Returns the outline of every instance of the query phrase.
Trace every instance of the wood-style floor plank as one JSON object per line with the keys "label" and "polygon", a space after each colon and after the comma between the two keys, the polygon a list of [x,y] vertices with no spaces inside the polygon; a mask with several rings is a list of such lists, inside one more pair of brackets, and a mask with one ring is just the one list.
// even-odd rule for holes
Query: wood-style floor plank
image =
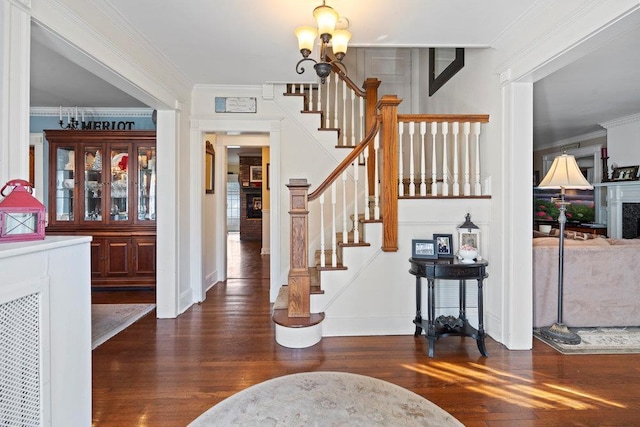
{"label": "wood-style floor plank", "polygon": [[[640,402],[640,355],[562,355],[535,339],[533,351],[509,351],[493,340],[487,340],[488,358],[480,357],[475,341],[469,338],[447,337],[437,342],[435,359],[426,357],[428,346],[425,339],[410,336],[337,337],[325,338],[318,344],[308,349],[288,349],[275,344],[273,324],[270,320],[268,258],[259,254],[259,244],[235,242],[229,244],[229,279],[210,290],[204,303],[192,307],[176,319],[156,319],[153,312],[93,351],[93,426],[185,426],[214,404],[252,385],[279,376],[306,371],[339,371],[367,375],[397,384],[425,397],[449,412],[467,426],[639,426]],[[93,302],[148,302],[154,299],[153,291],[93,292]]]}

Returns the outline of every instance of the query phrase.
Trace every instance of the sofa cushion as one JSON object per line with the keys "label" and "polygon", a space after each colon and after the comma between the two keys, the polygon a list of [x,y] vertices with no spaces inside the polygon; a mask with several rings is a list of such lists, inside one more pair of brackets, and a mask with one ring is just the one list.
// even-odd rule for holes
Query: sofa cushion
{"label": "sofa cushion", "polygon": [[633,239],[609,239],[611,245],[639,245],[640,247],[640,238],[637,238]]}
{"label": "sofa cushion", "polygon": [[[576,240],[565,238],[564,243],[566,247],[578,246],[578,247],[601,246],[610,246],[609,239],[603,238],[599,238],[587,240]],[[558,247],[559,243],[558,237],[542,237],[533,239],[533,246],[552,247]]]}

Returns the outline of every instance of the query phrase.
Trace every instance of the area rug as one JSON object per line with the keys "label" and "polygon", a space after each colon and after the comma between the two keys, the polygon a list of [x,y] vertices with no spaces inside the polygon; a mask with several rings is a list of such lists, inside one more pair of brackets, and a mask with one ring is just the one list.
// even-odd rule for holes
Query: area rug
{"label": "area rug", "polygon": [[224,400],[211,408],[191,423],[190,427],[205,426],[373,426],[464,426],[460,422],[441,408],[413,392],[388,382],[357,374],[334,372],[312,372],[288,375],[263,382],[248,388]]}
{"label": "area rug", "polygon": [[91,308],[92,326],[92,350],[125,329],[150,312],[155,308],[155,304],[92,304]]}
{"label": "area rug", "polygon": [[538,330],[534,328],[534,336],[563,354],[611,354],[640,353],[640,328],[636,327],[628,327],[624,328],[571,328],[571,330],[577,333],[581,338],[581,343],[576,345],[563,344],[546,339],[540,335]]}

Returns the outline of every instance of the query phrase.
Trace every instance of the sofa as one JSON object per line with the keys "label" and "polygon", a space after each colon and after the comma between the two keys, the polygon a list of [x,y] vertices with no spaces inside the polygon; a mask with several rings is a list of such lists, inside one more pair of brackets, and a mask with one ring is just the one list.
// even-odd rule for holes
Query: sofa
{"label": "sofa", "polygon": [[[610,239],[594,236],[576,238],[576,232],[565,237],[563,296],[563,322],[570,327],[615,327],[640,326],[640,239]],[[558,293],[558,253],[559,239],[555,237],[533,237],[533,324],[535,328],[551,325],[557,321]]]}

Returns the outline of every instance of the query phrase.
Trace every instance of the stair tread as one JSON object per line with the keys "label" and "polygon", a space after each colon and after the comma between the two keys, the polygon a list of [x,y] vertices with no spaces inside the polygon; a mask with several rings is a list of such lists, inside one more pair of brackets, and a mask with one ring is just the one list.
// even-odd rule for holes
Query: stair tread
{"label": "stair tread", "polygon": [[277,324],[283,326],[293,328],[299,328],[315,326],[323,321],[325,317],[325,313],[311,313],[309,317],[289,317],[286,309],[278,309],[280,310],[275,310],[272,316],[272,320]]}

